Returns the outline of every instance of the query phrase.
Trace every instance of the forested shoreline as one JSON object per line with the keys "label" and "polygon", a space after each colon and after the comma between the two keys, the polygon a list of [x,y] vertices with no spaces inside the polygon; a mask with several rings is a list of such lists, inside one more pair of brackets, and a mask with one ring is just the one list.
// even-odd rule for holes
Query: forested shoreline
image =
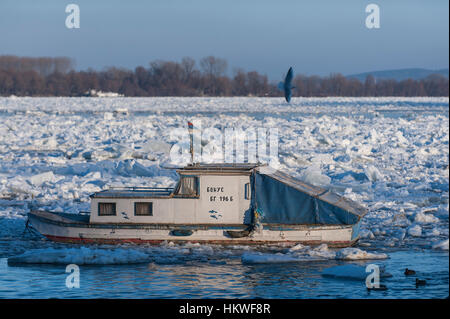
{"label": "forested shoreline", "polygon": [[[85,71],[74,71],[74,61],[66,57],[43,57],[39,58],[10,56],[0,56],[0,96],[87,96],[91,90],[106,92],[114,92],[127,96],[271,96],[281,96],[284,94],[277,87],[278,83],[270,82],[267,76],[254,71],[245,71],[241,69],[235,69],[227,75],[228,64],[226,60],[211,56],[203,58],[197,63],[193,58],[185,57],[180,62],[168,61],[154,61],[149,63],[148,67],[139,66],[132,70],[112,67],[100,71],[89,69]],[[409,79],[401,81],[387,79],[377,80],[369,74],[363,82],[353,78],[348,78],[340,74],[331,74],[325,77],[301,75],[301,70],[296,70],[296,75],[293,81],[294,87],[293,96],[315,97],[336,96],[360,97],[367,96],[449,96],[449,82],[447,77],[436,74],[420,80]]]}

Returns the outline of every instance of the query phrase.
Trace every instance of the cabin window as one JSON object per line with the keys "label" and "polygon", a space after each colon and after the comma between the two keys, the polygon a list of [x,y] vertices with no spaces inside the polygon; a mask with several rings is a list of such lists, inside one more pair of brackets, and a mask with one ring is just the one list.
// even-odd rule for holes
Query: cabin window
{"label": "cabin window", "polygon": [[182,176],[178,185],[176,195],[193,196],[197,196],[198,194],[198,177],[196,176]]}
{"label": "cabin window", "polygon": [[116,214],[116,203],[99,203],[98,206],[98,215],[101,216],[115,216]]}
{"label": "cabin window", "polygon": [[244,198],[247,200],[251,199],[250,198],[250,183],[246,183],[245,186],[245,191]]}
{"label": "cabin window", "polygon": [[153,207],[152,202],[135,202],[135,216],[153,216]]}

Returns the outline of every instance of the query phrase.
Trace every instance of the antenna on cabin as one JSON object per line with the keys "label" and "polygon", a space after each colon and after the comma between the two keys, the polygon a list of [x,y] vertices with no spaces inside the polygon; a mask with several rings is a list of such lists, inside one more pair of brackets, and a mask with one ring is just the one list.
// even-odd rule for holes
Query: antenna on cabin
{"label": "antenna on cabin", "polygon": [[194,156],[193,139],[193,126],[192,122],[188,121],[188,129],[190,137],[190,148],[191,160],[191,164],[194,164]]}

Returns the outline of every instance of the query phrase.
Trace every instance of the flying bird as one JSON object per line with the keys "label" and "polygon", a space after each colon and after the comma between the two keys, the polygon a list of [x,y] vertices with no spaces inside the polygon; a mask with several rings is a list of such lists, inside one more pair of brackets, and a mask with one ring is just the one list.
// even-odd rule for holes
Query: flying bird
{"label": "flying bird", "polygon": [[280,90],[282,90],[284,91],[284,95],[287,102],[290,103],[290,102],[292,95],[292,88],[294,88],[294,86],[292,86],[293,72],[293,71],[292,67],[290,67],[286,75],[284,82],[280,82],[278,86]]}

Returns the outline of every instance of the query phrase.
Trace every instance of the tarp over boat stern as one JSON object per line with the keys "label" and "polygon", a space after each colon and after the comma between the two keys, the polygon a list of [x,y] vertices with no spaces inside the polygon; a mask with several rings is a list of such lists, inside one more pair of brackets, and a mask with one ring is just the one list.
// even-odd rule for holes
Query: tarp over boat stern
{"label": "tarp over boat stern", "polygon": [[279,171],[273,170],[267,167],[261,167],[256,169],[252,179],[252,188],[254,196],[252,196],[253,204],[259,215],[259,219],[261,223],[319,225],[351,225],[357,223],[361,217],[367,213],[367,209],[352,201],[323,188],[317,187],[295,179]]}

